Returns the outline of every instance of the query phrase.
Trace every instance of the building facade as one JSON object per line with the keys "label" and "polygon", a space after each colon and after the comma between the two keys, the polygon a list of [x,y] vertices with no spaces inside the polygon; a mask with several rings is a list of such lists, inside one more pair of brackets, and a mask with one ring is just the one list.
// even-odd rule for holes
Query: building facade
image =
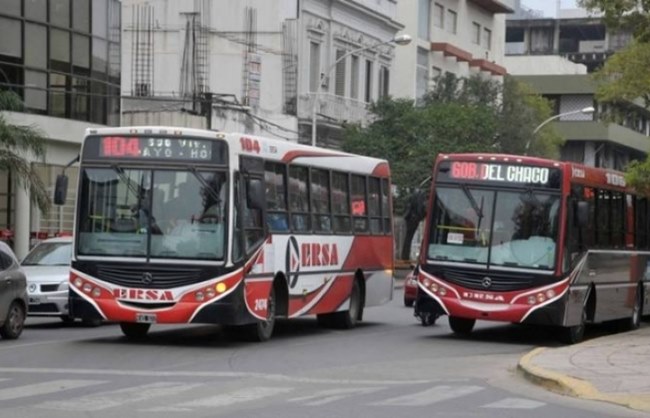
{"label": "building facade", "polygon": [[510,0],[418,0],[398,2],[398,20],[405,24],[405,31],[412,34],[417,40],[410,45],[396,50],[396,64],[395,69],[398,75],[395,90],[399,96],[418,100],[429,90],[437,77],[447,72],[453,73],[459,77],[467,77],[473,74],[481,74],[487,77],[500,77],[508,73],[503,64],[505,39],[505,16],[514,11]]}
{"label": "building facade", "polygon": [[[609,108],[595,100],[596,86],[589,74],[602,66],[608,58],[630,42],[633,36],[624,30],[609,31],[599,16],[589,14],[583,9],[559,9],[557,19],[544,17],[533,11],[518,8],[516,13],[509,17],[506,23],[506,62],[511,73],[534,88],[554,104],[554,115],[562,115],[554,124],[556,129],[566,140],[561,150],[561,159],[595,166],[623,170],[632,159],[644,159],[650,149],[650,112],[638,102],[621,103],[618,109]],[[595,107],[595,113],[583,114],[580,110],[589,107]]]}
{"label": "building facade", "polygon": [[[303,142],[310,142],[313,108],[321,76],[324,82],[320,90],[317,116],[318,146],[337,146],[341,135],[341,123],[345,121],[363,122],[367,116],[366,105],[389,91],[393,77],[391,69],[394,58],[394,45],[373,46],[393,37],[402,28],[395,20],[396,0],[224,0],[217,2],[205,0],[124,0],[123,5],[124,26],[123,39],[123,124],[169,124],[257,134]],[[369,46],[365,52],[351,55],[332,67],[346,52]]]}
{"label": "building facade", "polygon": [[[6,118],[11,123],[36,126],[47,140],[45,161],[32,161],[46,185],[52,188],[56,174],[78,154],[84,130],[90,126],[118,125],[120,101],[120,5],[118,0],[0,0],[0,89],[13,91],[21,97],[26,107],[26,113],[6,113]],[[0,227],[4,232],[3,237],[11,241],[18,256],[25,255],[32,240],[71,231],[75,181],[70,182],[69,203],[60,208],[56,206],[46,215],[31,206],[28,191],[18,185],[12,173],[0,172]],[[77,170],[73,166],[68,172],[74,180]]]}

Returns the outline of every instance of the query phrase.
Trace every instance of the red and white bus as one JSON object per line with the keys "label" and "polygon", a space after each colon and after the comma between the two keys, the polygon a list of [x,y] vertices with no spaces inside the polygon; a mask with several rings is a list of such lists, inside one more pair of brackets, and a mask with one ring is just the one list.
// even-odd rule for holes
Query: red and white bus
{"label": "red and white bus", "polygon": [[435,164],[426,226],[419,258],[417,313],[448,316],[452,332],[469,334],[478,320],[558,326],[564,340],[571,343],[582,339],[586,323],[620,320],[630,328],[637,328],[650,294],[650,228],[648,199],[627,187],[622,173],[573,163],[519,156],[486,154],[451,154],[438,156]]}
{"label": "red and white bus", "polygon": [[[292,318],[315,314],[322,325],[350,329],[362,318],[364,308],[389,302],[393,291],[393,246],[389,167],[387,161],[256,136],[170,127],[124,127],[87,130],[81,152],[70,282],[70,313],[73,317],[120,322],[123,333],[129,337],[144,337],[152,324],[213,323],[234,327],[255,341],[271,338],[276,317]],[[62,176],[54,199],[60,201],[67,180]]]}

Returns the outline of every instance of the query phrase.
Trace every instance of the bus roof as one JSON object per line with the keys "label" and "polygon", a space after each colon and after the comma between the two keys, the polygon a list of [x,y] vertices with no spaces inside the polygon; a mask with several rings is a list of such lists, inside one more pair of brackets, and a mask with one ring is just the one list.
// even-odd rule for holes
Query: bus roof
{"label": "bus roof", "polygon": [[[122,127],[90,128],[86,129],[86,135],[137,135],[148,134],[152,135],[191,136],[200,138],[225,140],[232,144],[239,144],[242,139],[254,141],[262,145],[262,154],[259,149],[250,153],[253,156],[259,156],[278,161],[292,162],[301,157],[308,157],[314,162],[319,159],[330,159],[334,157],[339,159],[340,168],[349,171],[368,171],[359,166],[355,166],[349,162],[340,161],[340,157],[354,157],[357,162],[363,162],[362,166],[369,169],[381,177],[390,175],[387,160],[343,152],[333,149],[317,147],[283,140],[235,132],[224,132],[192,128],[165,126],[127,126]],[[263,152],[269,150],[276,150],[276,152]]]}

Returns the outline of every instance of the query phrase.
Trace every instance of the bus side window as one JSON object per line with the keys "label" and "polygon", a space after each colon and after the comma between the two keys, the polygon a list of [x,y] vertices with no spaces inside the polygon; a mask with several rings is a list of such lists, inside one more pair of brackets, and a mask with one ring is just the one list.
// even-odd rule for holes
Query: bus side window
{"label": "bus side window", "polygon": [[265,167],[265,186],[266,192],[267,214],[266,222],[270,230],[279,232],[288,231],[287,206],[286,202],[287,198],[286,187],[286,166],[282,164],[266,162]]}
{"label": "bus side window", "polygon": [[234,224],[232,258],[234,262],[239,261],[243,257],[242,244],[242,227],[240,214],[241,212],[241,187],[240,189],[241,176],[237,171],[234,176],[234,189],[233,194],[234,198],[233,213]]}
{"label": "bus side window", "polygon": [[289,205],[291,220],[291,230],[299,232],[311,231],[309,201],[309,176],[307,167],[295,166],[289,166]]}
{"label": "bus side window", "polygon": [[332,172],[332,206],[334,217],[334,231],[340,233],[348,233],[351,231],[350,210],[349,181],[348,173]]}
{"label": "bus side window", "polygon": [[351,206],[353,217],[354,230],[357,232],[368,232],[367,205],[366,177],[357,175],[351,175],[352,183],[352,199]]}
{"label": "bus side window", "polygon": [[635,247],[638,249],[648,249],[648,199],[644,197],[637,197],[635,201],[635,208],[634,206],[636,228],[635,226]]}
{"label": "bus side window", "polygon": [[311,169],[311,175],[310,190],[313,218],[314,231],[328,233],[332,231],[330,208],[330,186],[329,171],[318,169]]}

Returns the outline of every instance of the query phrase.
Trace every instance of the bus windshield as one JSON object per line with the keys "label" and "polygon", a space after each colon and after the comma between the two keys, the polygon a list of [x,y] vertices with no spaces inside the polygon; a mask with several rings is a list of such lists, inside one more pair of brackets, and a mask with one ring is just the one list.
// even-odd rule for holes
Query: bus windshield
{"label": "bus windshield", "polygon": [[487,190],[460,185],[455,187],[436,187],[428,250],[428,259],[496,266],[552,270],[555,264],[556,248],[559,226],[560,194],[528,190]]}
{"label": "bus windshield", "polygon": [[83,168],[81,172],[81,185],[78,214],[78,255],[101,256],[192,259],[216,261],[225,259],[225,225],[227,202],[226,172],[214,170],[165,170],[129,168],[114,165],[101,168]]}

